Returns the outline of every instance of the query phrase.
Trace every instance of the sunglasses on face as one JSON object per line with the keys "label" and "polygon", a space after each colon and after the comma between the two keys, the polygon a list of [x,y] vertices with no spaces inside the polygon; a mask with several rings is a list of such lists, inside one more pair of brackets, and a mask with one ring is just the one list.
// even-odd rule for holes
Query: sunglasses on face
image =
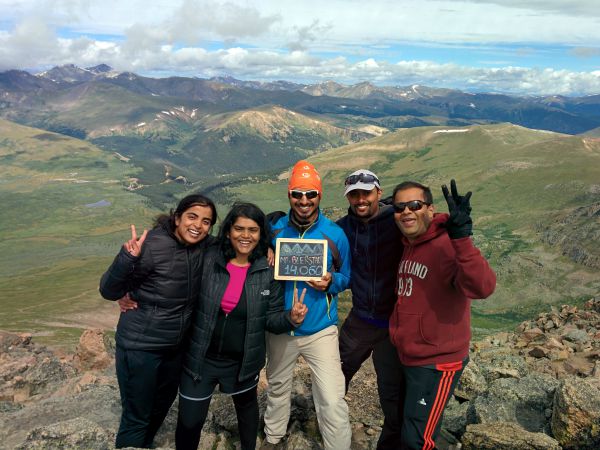
{"label": "sunglasses on face", "polygon": [[296,190],[290,190],[289,193],[292,198],[297,199],[302,199],[303,196],[307,196],[305,197],[310,200],[315,198],[319,195],[319,191],[317,190],[310,190],[306,191]]}
{"label": "sunglasses on face", "polygon": [[395,212],[400,213],[404,211],[407,206],[410,211],[418,211],[422,209],[424,205],[428,206],[431,204],[420,200],[411,200],[413,201],[394,203],[393,205]]}
{"label": "sunglasses on face", "polygon": [[361,173],[356,175],[351,175],[346,178],[345,183],[346,186],[355,184],[358,182],[370,183],[374,183],[375,182],[379,184],[379,181],[377,177],[373,175]]}

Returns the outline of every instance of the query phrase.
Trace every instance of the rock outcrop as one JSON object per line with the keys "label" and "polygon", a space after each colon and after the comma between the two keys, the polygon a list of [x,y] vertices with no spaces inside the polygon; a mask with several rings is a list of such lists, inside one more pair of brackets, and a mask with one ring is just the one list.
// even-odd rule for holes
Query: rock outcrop
{"label": "rock outcrop", "polygon": [[585,449],[600,448],[600,384],[597,379],[580,380],[575,378],[567,378],[560,386],[554,398],[554,405],[551,426],[552,433],[561,443],[565,449]]}
{"label": "rock outcrop", "polygon": [[[448,401],[438,447],[444,449],[600,449],[600,300],[591,300],[581,309],[570,306],[554,309],[518,326],[514,333],[499,333],[472,344],[470,361],[452,398]],[[74,355],[60,355],[34,343],[29,335],[0,332],[0,448],[14,449],[66,448],[112,449],[120,414],[119,392],[114,374],[114,342],[99,330],[86,330]],[[347,396],[353,432],[352,449],[375,449],[383,418],[379,408],[373,367],[369,360],[353,380]],[[294,378],[291,419],[282,450],[322,449],[311,391],[310,374],[306,363],[300,359]],[[230,397],[216,393],[213,399],[199,449],[232,448],[239,444],[234,410]],[[154,441],[159,448],[173,448],[177,408],[175,403]],[[264,413],[266,380],[262,375],[259,385],[260,412]]]}
{"label": "rock outcrop", "polygon": [[[600,300],[592,299],[582,309],[565,305],[559,311],[555,308],[519,325],[514,333],[499,333],[472,344],[470,361],[455,391],[456,400],[449,403],[444,419],[444,427],[457,442],[461,442],[465,448],[515,448],[548,448],[585,449],[600,448]],[[555,440],[559,448],[548,442],[548,438]]]}
{"label": "rock outcrop", "polygon": [[0,403],[9,402],[3,408],[18,408],[32,397],[40,397],[60,387],[76,374],[76,370],[68,360],[62,359],[48,349],[32,344],[31,334],[14,334],[0,331]]}
{"label": "rock outcrop", "polygon": [[493,422],[495,423],[469,425],[466,432],[463,437],[463,448],[466,450],[560,450],[561,446],[556,440],[542,433],[533,433],[526,430],[514,422]]}

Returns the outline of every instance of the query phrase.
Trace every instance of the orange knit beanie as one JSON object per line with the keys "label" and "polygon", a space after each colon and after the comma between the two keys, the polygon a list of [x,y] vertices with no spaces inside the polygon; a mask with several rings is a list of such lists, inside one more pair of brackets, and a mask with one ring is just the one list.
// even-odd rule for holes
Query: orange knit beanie
{"label": "orange knit beanie", "polygon": [[321,179],[318,172],[312,164],[304,160],[299,160],[294,166],[288,184],[288,190],[297,189],[310,190],[314,189],[319,191],[319,197],[322,193],[322,188]]}

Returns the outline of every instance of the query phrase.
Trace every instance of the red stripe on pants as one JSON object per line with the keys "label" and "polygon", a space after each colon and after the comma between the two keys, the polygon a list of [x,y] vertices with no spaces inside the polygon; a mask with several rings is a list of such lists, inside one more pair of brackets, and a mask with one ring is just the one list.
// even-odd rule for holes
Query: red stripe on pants
{"label": "red stripe on pants", "polygon": [[424,450],[430,450],[434,448],[435,444],[432,437],[443,411],[452,383],[454,377],[456,373],[456,369],[452,371],[444,371],[437,391],[433,406],[430,412],[424,434],[424,444],[422,448]]}

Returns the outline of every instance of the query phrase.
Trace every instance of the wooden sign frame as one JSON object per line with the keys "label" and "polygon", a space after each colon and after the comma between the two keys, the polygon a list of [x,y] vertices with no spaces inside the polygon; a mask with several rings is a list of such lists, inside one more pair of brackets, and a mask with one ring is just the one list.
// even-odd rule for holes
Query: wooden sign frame
{"label": "wooden sign frame", "polygon": [[[320,280],[327,271],[327,257],[328,245],[326,239],[312,239],[290,238],[276,238],[275,261],[275,273],[274,278],[278,280],[292,280],[303,281]],[[322,252],[316,255],[322,255],[322,264],[317,264],[303,263],[299,266],[296,266],[297,263],[291,262],[284,262],[283,258],[299,257],[296,255],[282,254],[282,247],[289,244],[294,246],[297,245],[303,246],[308,245],[317,245],[322,246]],[[301,267],[296,271],[306,269],[306,273],[300,274],[280,275],[280,269],[285,264],[290,264],[296,267]],[[308,254],[299,256],[303,257],[312,255]],[[310,273],[314,271],[314,275]]]}

